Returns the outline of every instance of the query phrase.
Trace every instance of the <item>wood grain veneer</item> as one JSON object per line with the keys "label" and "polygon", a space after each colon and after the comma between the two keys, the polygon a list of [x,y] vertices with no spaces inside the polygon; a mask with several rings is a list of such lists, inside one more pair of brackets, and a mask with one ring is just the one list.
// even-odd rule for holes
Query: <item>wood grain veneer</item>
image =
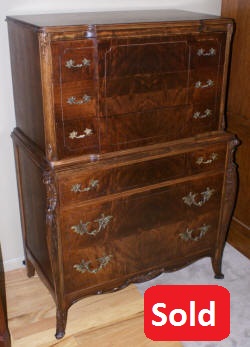
{"label": "wood grain veneer", "polygon": [[[8,17],[11,47],[11,55],[17,56],[21,54],[16,38],[22,31],[29,32],[23,43],[31,36],[36,50],[37,80],[41,82],[36,97],[41,102],[37,117],[43,121],[44,134],[40,134],[46,146],[42,146],[38,136],[31,136],[27,122],[35,123],[36,112],[30,120],[30,108],[26,118],[17,111],[17,126],[12,133],[15,149],[23,234],[29,276],[33,276],[35,268],[55,299],[57,310],[57,339],[64,336],[68,309],[76,301],[88,295],[115,291],[134,282],[145,281],[161,273],[182,267],[205,256],[210,257],[216,278],[223,278],[221,263],[223,248],[230,221],[236,190],[236,172],[233,157],[237,139],[225,131],[224,111],[230,43],[233,25],[231,19],[174,11],[136,11],[118,13],[53,15],[34,16]],[[16,103],[28,108],[27,101],[23,102],[18,91],[23,82],[27,92],[32,75],[22,76],[16,74],[15,62],[12,58],[14,81],[17,77],[21,79],[15,87]]]}

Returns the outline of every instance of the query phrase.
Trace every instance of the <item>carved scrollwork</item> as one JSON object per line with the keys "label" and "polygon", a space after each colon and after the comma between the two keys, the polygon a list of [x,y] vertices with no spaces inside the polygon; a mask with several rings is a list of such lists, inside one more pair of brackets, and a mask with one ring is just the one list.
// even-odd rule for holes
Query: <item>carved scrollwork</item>
{"label": "carved scrollwork", "polygon": [[233,201],[232,204],[234,203],[236,195],[237,179],[236,171],[237,167],[234,160],[234,156],[236,148],[239,144],[239,140],[235,138],[230,142],[229,147],[228,166],[227,172],[226,175],[226,183],[225,200],[228,201]]}
{"label": "carved scrollwork", "polygon": [[46,186],[46,199],[47,203],[46,218],[46,222],[48,225],[52,225],[54,217],[54,212],[56,207],[57,201],[57,197],[56,188],[54,183],[54,179],[51,173],[51,172],[46,171],[43,176],[43,181]]}
{"label": "carved scrollwork", "polygon": [[44,33],[40,33],[39,39],[40,43],[40,47],[42,56],[45,56],[46,54],[47,49],[50,43],[50,34],[43,32]]}

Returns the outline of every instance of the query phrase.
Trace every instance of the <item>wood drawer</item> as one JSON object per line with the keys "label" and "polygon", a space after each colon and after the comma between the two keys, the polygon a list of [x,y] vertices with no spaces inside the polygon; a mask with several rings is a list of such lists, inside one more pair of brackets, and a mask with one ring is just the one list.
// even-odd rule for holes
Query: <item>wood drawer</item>
{"label": "wood drawer", "polygon": [[[79,113],[79,117],[76,116],[70,120],[58,120],[56,126],[58,152],[59,158],[69,155],[102,153],[120,150],[159,143],[178,139],[191,137],[206,132],[218,130],[219,126],[218,107],[216,104],[203,103],[205,104],[194,104],[176,107],[161,108],[153,111],[130,113],[122,115],[104,118],[93,117]],[[71,105],[73,110],[77,110],[78,106],[80,109],[82,105]]]}
{"label": "wood drawer", "polygon": [[185,265],[189,258],[194,255],[203,251],[212,250],[216,241],[219,212],[218,210],[211,213],[201,215],[194,221],[191,222],[183,220],[163,226],[157,226],[147,231],[140,230],[135,234],[118,238],[109,242],[94,244],[90,247],[81,248],[79,247],[74,249],[71,245],[63,255],[64,273],[64,282],[66,294],[81,289],[83,281],[86,289],[91,291],[95,285],[100,291],[105,282],[119,280],[128,275],[134,275],[170,264],[172,267],[181,262]]}
{"label": "wood drawer", "polygon": [[[176,38],[171,42],[149,42],[145,39],[131,39],[129,43],[125,42],[116,45],[111,43],[111,41],[107,42],[101,42],[100,44],[99,71],[100,77],[120,77],[144,74],[154,74],[177,71],[187,70],[188,64],[188,47],[187,40],[184,38],[183,40]],[[159,39],[164,40],[164,37]]]}
{"label": "wood drawer", "polygon": [[186,155],[182,153],[174,156],[168,156],[163,158],[144,161],[133,164],[121,165],[122,164],[105,169],[99,168],[98,164],[93,166],[93,168],[88,170],[80,170],[76,173],[62,173],[59,178],[59,186],[60,202],[61,206],[69,205],[75,202],[78,202],[93,199],[100,196],[116,193],[127,190],[141,187],[162,182],[167,180],[184,176],[186,173],[186,164],[185,166]]}
{"label": "wood drawer", "polygon": [[77,249],[80,247],[87,247],[96,243],[99,245],[108,241],[156,228],[177,222],[179,220],[195,220],[199,215],[220,209],[220,205],[223,175],[219,174],[197,180],[192,180],[182,183],[155,189],[149,189],[143,193],[139,193],[124,197],[114,198],[105,202],[94,203],[83,206],[73,206],[64,209],[60,219],[60,229],[62,234],[61,238],[65,253],[70,249]]}
{"label": "wood drawer", "polygon": [[141,230],[150,230],[151,228],[177,221],[180,217],[185,215],[187,207],[182,199],[185,195],[185,185],[181,184],[147,191],[146,192],[134,194],[126,197],[122,197],[104,202],[96,202],[80,207],[73,206],[64,209],[61,218],[62,243],[66,246],[65,251],[70,247],[76,249],[80,246],[85,246],[92,245],[96,242],[101,243],[108,239],[114,239],[136,233]]}
{"label": "wood drawer", "polygon": [[208,147],[204,147],[189,153],[187,161],[187,171],[190,175],[203,172],[208,172],[211,170],[224,170],[225,166],[226,152],[227,148],[226,144],[218,144],[216,145],[212,145]]}
{"label": "wood drawer", "polygon": [[190,40],[190,69],[198,68],[202,68],[210,66],[222,65],[224,62],[224,56],[226,37],[226,33],[219,33],[212,35],[206,35],[193,36]]}
{"label": "wood drawer", "polygon": [[90,39],[85,40],[69,41],[53,42],[51,46],[52,51],[53,71],[53,76],[55,83],[74,82],[72,81],[92,80],[95,76],[95,71],[96,67],[95,60],[95,55],[94,40]]}
{"label": "wood drawer", "polygon": [[215,67],[190,70],[189,94],[188,98],[189,102],[194,103],[206,103],[210,104],[212,103],[216,104],[219,99],[221,91],[222,75],[222,66],[217,66]]}
{"label": "wood drawer", "polygon": [[57,120],[61,120],[64,121],[84,117],[96,116],[97,112],[96,110],[97,106],[97,99],[96,82],[91,80],[92,81],[88,81],[65,83],[54,87],[55,111],[55,116]]}
{"label": "wood drawer", "polygon": [[186,71],[167,73],[159,75],[142,75],[119,78],[114,78],[102,80],[101,83],[100,116],[108,116],[147,111],[158,109],[164,107],[169,107],[186,104],[188,96],[188,70],[184,70]]}
{"label": "wood drawer", "polygon": [[102,81],[100,105],[100,116],[104,116],[108,117],[118,115],[125,115],[129,113],[134,113],[154,111],[160,110],[164,108],[172,108],[176,106],[204,103],[216,106],[221,88],[221,66],[211,68],[200,69],[166,74],[158,76],[137,76],[133,78],[129,77],[122,80],[118,78],[116,79]]}
{"label": "wood drawer", "polygon": [[74,203],[94,199],[101,196],[113,194],[132,189],[159,183],[173,179],[202,172],[208,172],[212,170],[219,170],[223,169],[225,164],[226,146],[225,144],[211,146],[206,146],[201,149],[185,153],[180,153],[176,155],[168,155],[166,157],[143,161],[132,164],[119,164],[104,168],[96,163],[89,168],[81,169],[74,173],[67,171],[61,173],[58,178],[60,206],[68,206]]}
{"label": "wood drawer", "polygon": [[215,104],[200,104],[190,105],[168,108],[161,108],[150,112],[130,113],[118,116],[108,117],[104,120],[101,120],[101,151],[106,152],[130,148],[168,141],[172,141],[178,139],[191,137],[205,132],[218,130],[218,112]]}

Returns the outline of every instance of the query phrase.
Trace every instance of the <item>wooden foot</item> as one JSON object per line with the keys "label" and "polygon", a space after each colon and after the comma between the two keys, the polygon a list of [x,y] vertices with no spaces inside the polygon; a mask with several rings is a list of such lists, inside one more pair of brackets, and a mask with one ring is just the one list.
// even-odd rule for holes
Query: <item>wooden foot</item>
{"label": "wooden foot", "polygon": [[221,274],[215,274],[214,278],[217,279],[224,279],[224,274],[220,273]]}
{"label": "wooden foot", "polygon": [[213,258],[212,259],[212,264],[215,275],[214,278],[217,279],[222,279],[224,278],[224,274],[221,272],[222,256],[222,252],[218,252],[217,254],[218,255]]}
{"label": "wooden foot", "polygon": [[27,266],[26,267],[27,276],[29,277],[29,278],[34,276],[35,274],[35,269],[31,262],[26,258],[23,262],[23,265]]}
{"label": "wooden foot", "polygon": [[66,324],[67,320],[67,310],[62,310],[64,309],[57,308],[57,313],[56,318],[57,320],[56,333],[55,335],[56,339],[60,339],[64,337],[65,333]]}
{"label": "wooden foot", "polygon": [[56,332],[55,337],[57,338],[55,339],[60,339],[64,337],[65,333],[66,332]]}

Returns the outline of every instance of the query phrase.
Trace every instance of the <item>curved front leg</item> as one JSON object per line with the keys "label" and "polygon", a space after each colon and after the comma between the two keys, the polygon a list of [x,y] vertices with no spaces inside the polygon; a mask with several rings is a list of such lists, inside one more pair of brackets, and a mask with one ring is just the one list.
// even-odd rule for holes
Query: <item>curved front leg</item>
{"label": "curved front leg", "polygon": [[53,275],[56,307],[56,332],[55,337],[60,340],[65,334],[65,330],[67,318],[67,314],[68,308],[65,303],[65,299],[64,294],[62,283],[62,273],[61,264],[58,259],[58,251],[59,247],[58,245],[57,222],[56,214],[57,210],[57,193],[55,185],[55,180],[54,173],[50,171],[45,171],[44,176],[44,182],[46,186],[47,202],[46,222],[47,226],[47,243]]}
{"label": "curved front leg", "polygon": [[212,258],[212,264],[216,279],[220,279],[225,278],[221,271],[222,259],[223,252],[226,238],[230,223],[235,203],[237,187],[237,181],[236,166],[234,162],[234,153],[235,149],[239,142],[235,137],[229,144],[227,154],[228,160],[226,170],[225,180],[223,189],[222,206],[222,211],[220,216],[219,229],[219,235],[216,249]]}

